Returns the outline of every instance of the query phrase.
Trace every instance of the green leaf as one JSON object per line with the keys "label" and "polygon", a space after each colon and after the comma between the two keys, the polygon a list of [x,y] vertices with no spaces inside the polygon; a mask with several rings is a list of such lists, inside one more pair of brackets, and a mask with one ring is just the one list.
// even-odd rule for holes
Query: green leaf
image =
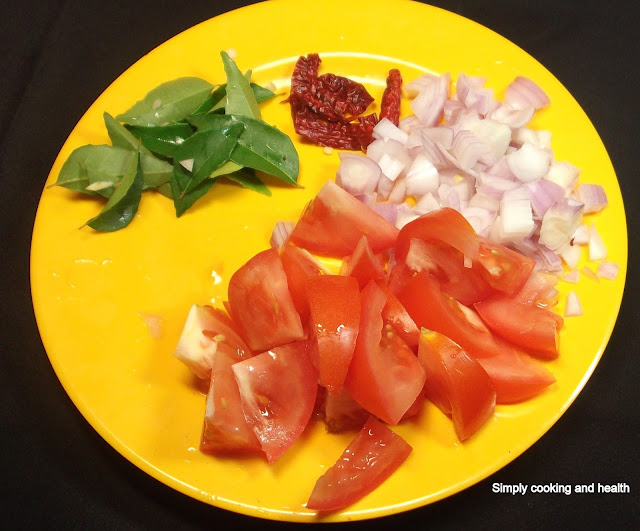
{"label": "green leaf", "polygon": [[126,128],[110,115],[106,111],[103,115],[108,134],[114,146],[123,148],[131,151],[140,153],[140,161],[143,178],[143,189],[156,189],[160,186],[169,182],[173,169],[171,164],[159,159],[147,148]]}
{"label": "green leaf", "polygon": [[126,227],[131,221],[137,211],[141,197],[143,182],[139,154],[131,157],[131,161],[127,167],[123,177],[119,185],[115,190],[99,214],[93,218],[89,220],[86,224],[95,230],[109,232],[115,231]]}
{"label": "green leaf", "polygon": [[261,116],[259,108],[249,82],[226,52],[222,51],[221,54],[227,79],[226,94],[226,101],[225,110],[226,114],[233,114],[260,119]]}
{"label": "green leaf", "polygon": [[178,147],[189,137],[193,134],[194,130],[188,123],[176,123],[163,126],[129,126],[128,129],[133,136],[140,140],[143,145],[152,152],[158,155],[172,159]]}
{"label": "green leaf", "polygon": [[144,99],[139,101],[126,111],[115,118],[121,122],[131,125],[151,126],[164,124],[184,119],[199,107],[209,95],[213,87],[209,82],[195,77],[183,77],[162,84],[149,92]]}
{"label": "green leaf", "polygon": [[212,91],[206,99],[202,102],[200,106],[191,113],[192,115],[205,114],[214,110],[221,104],[223,108],[226,101],[226,84],[222,84]]}
{"label": "green leaf", "polygon": [[199,199],[207,193],[216,181],[218,179],[207,179],[190,192],[185,193],[185,190],[192,178],[191,174],[177,162],[174,165],[174,171],[170,180],[171,193],[173,197],[176,216],[179,217],[195,203]]}
{"label": "green leaf", "polygon": [[181,161],[192,160],[191,180],[184,189],[182,193],[188,193],[192,191],[228,160],[237,143],[238,138],[244,128],[243,123],[232,122],[230,123],[221,123],[220,127],[199,131],[187,139],[177,150],[175,156],[175,162],[181,163]]}
{"label": "green leaf", "polygon": [[238,171],[244,167],[230,160],[226,162],[211,174],[211,177],[216,177],[225,176]]}
{"label": "green leaf", "polygon": [[[71,190],[91,195],[101,195],[108,198],[114,191],[115,185],[121,181],[135,155],[133,151],[115,146],[103,145],[86,145],[75,149],[64,163],[61,169],[55,184]],[[94,190],[86,188],[90,186],[96,187]]]}
{"label": "green leaf", "polygon": [[239,166],[252,168],[274,176],[281,179],[289,184],[296,185],[299,169],[299,160],[297,152],[290,138],[283,132],[261,120],[254,119],[246,116],[206,114],[189,118],[190,123],[200,132],[212,128],[218,128],[224,123],[238,122],[244,124],[244,130],[238,139],[238,144],[231,155],[230,160]]}
{"label": "green leaf", "polygon": [[246,188],[267,196],[272,196],[271,192],[265,184],[256,176],[255,171],[249,168],[243,168],[235,172],[225,175],[226,178]]}

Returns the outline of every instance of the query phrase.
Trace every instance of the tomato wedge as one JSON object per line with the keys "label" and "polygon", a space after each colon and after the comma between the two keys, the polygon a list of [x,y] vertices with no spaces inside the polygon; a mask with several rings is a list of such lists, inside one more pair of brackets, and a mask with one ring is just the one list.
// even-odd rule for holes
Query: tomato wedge
{"label": "tomato wedge", "polygon": [[224,311],[205,305],[193,305],[190,309],[175,351],[174,356],[188,366],[197,377],[205,380],[210,378],[211,370],[216,352],[221,344],[227,345],[232,351],[236,352],[240,359],[245,355],[250,356],[252,352],[241,337],[236,326]]}
{"label": "tomato wedge", "polygon": [[281,254],[282,265],[287,278],[289,291],[291,295],[294,305],[300,316],[303,326],[307,323],[309,314],[309,304],[307,292],[307,279],[313,277],[328,273],[325,267],[310,253],[307,250],[288,244],[283,247]]}
{"label": "tomato wedge", "polygon": [[370,415],[370,414],[356,402],[344,386],[342,390],[337,396],[326,392],[323,408],[324,419],[327,431],[331,433],[338,433],[350,430],[360,430]]}
{"label": "tomato wedge", "polygon": [[354,351],[359,330],[361,309],[360,292],[357,280],[352,277],[333,275],[311,277],[306,283],[310,309],[310,334],[317,346],[315,350],[320,383],[333,395],[341,392]]}
{"label": "tomato wedge", "polygon": [[412,350],[417,351],[420,331],[401,303],[388,287],[381,283],[377,284],[384,293],[386,297],[386,302],[381,314],[384,323],[392,326],[394,330]]}
{"label": "tomato wedge", "polygon": [[242,359],[226,345],[221,344],[215,355],[211,372],[211,379],[206,401],[206,412],[200,446],[201,452],[216,454],[261,453],[261,447],[258,439],[245,418],[242,408],[240,394],[232,369],[232,365]]}
{"label": "tomato wedge", "polygon": [[389,424],[397,424],[412,405],[421,391],[425,380],[425,372],[414,353],[393,329],[390,325],[383,325],[382,312],[386,302],[386,296],[380,287],[374,282],[370,282],[362,292],[362,308],[360,328],[353,357],[345,382],[346,387],[356,401],[368,411]]}
{"label": "tomato wedge", "polygon": [[343,259],[343,268],[340,273],[342,274],[356,278],[361,289],[365,287],[370,280],[379,281],[383,281],[386,275],[385,270],[385,261],[382,255],[373,253],[368,243],[367,237],[363,236],[358,243],[352,255]]}
{"label": "tomato wedge", "polygon": [[395,248],[395,255],[398,262],[403,261],[408,252],[411,240],[415,238],[427,242],[440,241],[456,249],[469,259],[476,258],[479,248],[478,238],[473,228],[465,218],[456,210],[446,207],[426,214],[406,224],[399,232]]}
{"label": "tomato wedge", "polygon": [[495,356],[477,359],[478,363],[484,368],[494,385],[497,395],[497,403],[504,404],[517,403],[531,398],[539,394],[556,381],[555,377],[544,365],[527,355],[514,352],[500,351]]}
{"label": "tomato wedge", "polygon": [[359,500],[371,492],[386,480],[407,458],[412,450],[411,446],[403,439],[375,418],[370,417],[333,466],[326,471],[317,481],[306,505],[308,509],[325,512],[339,510]]}
{"label": "tomato wedge", "polygon": [[523,304],[509,297],[497,295],[475,304],[476,310],[489,329],[506,340],[543,359],[550,360],[555,359],[559,356],[558,345],[558,331],[561,327],[563,322],[562,317],[545,308]]}
{"label": "tomato wedge", "polygon": [[464,441],[473,435],[494,413],[496,401],[496,392],[489,377],[481,365],[474,359],[470,357],[454,342],[440,333],[423,329],[421,334],[418,355],[427,375],[424,388],[425,396],[435,403],[444,413],[452,418],[455,430],[460,441]]}
{"label": "tomato wedge", "polygon": [[312,414],[315,404],[318,373],[311,361],[306,342],[298,341],[271,350],[234,364],[232,368],[239,390],[244,415],[257,437],[269,463],[276,461],[298,438],[304,430]]}
{"label": "tomato wedge", "polygon": [[477,258],[473,263],[473,268],[478,269],[490,286],[499,291],[513,297],[524,285],[534,270],[535,264],[534,260],[484,237],[479,236],[479,250]]}
{"label": "tomato wedge", "polygon": [[306,208],[289,237],[289,241],[314,253],[341,258],[353,253],[362,236],[366,236],[373,252],[377,253],[393,247],[399,230],[385,219],[330,180],[329,180]]}
{"label": "tomato wedge", "polygon": [[235,272],[231,277],[228,290],[229,307],[233,321],[237,323],[252,351],[262,351],[298,340],[305,337],[300,318],[288,289],[288,283],[279,254],[275,249],[268,249],[257,254]]}

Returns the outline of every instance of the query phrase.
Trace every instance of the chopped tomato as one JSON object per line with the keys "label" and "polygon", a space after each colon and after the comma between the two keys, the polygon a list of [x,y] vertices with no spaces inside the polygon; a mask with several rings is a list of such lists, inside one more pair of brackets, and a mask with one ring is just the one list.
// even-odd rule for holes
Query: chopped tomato
{"label": "chopped tomato", "polygon": [[326,471],[317,481],[306,506],[309,509],[320,511],[334,511],[345,507],[359,500],[371,492],[386,480],[408,457],[412,449],[407,442],[375,418],[370,417],[333,466]]}
{"label": "chopped tomato", "polygon": [[359,287],[356,278],[336,275],[324,275],[309,278],[307,283],[310,311],[310,335],[318,346],[314,351],[317,355],[316,362],[319,372],[319,381],[331,394],[338,394],[342,389],[354,351],[360,323],[361,304]]}
{"label": "chopped tomato", "polygon": [[552,274],[538,271],[534,271],[520,290],[513,298],[522,304],[535,305],[541,307],[552,308],[558,301],[554,298],[557,293],[555,287],[558,282],[558,277]]}
{"label": "chopped tomato", "polygon": [[306,342],[298,341],[271,350],[234,364],[232,368],[239,390],[242,407],[245,417],[258,438],[269,463],[276,461],[302,434],[313,412],[316,398],[318,373],[311,361]]}
{"label": "chopped tomato", "polygon": [[228,290],[229,305],[233,321],[237,323],[252,351],[262,351],[301,339],[305,336],[300,318],[288,289],[288,283],[279,254],[275,249],[268,249],[257,254],[235,272],[231,277]]}
{"label": "chopped tomato", "polygon": [[412,350],[417,351],[419,337],[420,331],[401,303],[388,287],[381,283],[377,284],[384,293],[386,297],[386,302],[381,315],[385,324],[389,324],[394,330],[406,343]]}
{"label": "chopped tomato", "polygon": [[370,414],[355,401],[346,388],[343,387],[342,391],[337,395],[326,393],[323,407],[324,419],[327,431],[333,433],[337,433],[352,430],[360,430],[370,415]]}
{"label": "chopped tomato", "polygon": [[421,334],[418,355],[427,375],[424,387],[425,395],[453,420],[454,428],[459,439],[464,441],[474,434],[494,414],[496,399],[496,392],[489,377],[481,365],[454,342],[440,333],[423,329]]}
{"label": "chopped tomato", "polygon": [[440,241],[461,252],[463,256],[469,259],[473,259],[477,257],[479,246],[478,237],[470,224],[459,212],[451,208],[443,208],[424,215],[406,224],[398,234],[395,250],[396,259],[400,262],[407,256],[411,240],[415,238],[427,242]]}
{"label": "chopped tomato", "polygon": [[395,331],[391,325],[383,325],[382,312],[386,302],[386,296],[380,287],[374,282],[370,282],[362,293],[362,308],[360,328],[352,361],[345,382],[346,387],[356,401],[368,411],[384,421],[393,424],[397,424],[419,395],[424,383],[425,375],[423,368],[413,352]]}
{"label": "chopped tomato", "polygon": [[309,305],[307,293],[307,279],[327,273],[326,268],[310,253],[306,250],[287,243],[281,251],[281,257],[283,268],[287,278],[289,290],[295,306],[300,316],[303,326],[307,323],[309,314]]}
{"label": "chopped tomato", "polygon": [[189,312],[176,348],[174,355],[189,367],[196,376],[202,379],[209,379],[214,358],[220,344],[225,344],[238,354],[240,360],[244,356],[251,356],[251,351],[239,334],[233,322],[223,311],[207,305],[192,305]]}
{"label": "chopped tomato", "polygon": [[489,239],[478,236],[479,240],[479,250],[477,260],[473,261],[473,268],[477,268],[485,279],[493,288],[510,296],[514,296],[525,284],[533,271],[535,264],[534,260],[495,242],[490,241]]}
{"label": "chopped tomato", "polygon": [[527,355],[504,350],[498,352],[494,357],[481,358],[477,360],[488,374],[496,390],[497,396],[497,403],[506,404],[520,402],[536,396],[556,381],[554,376],[544,365]]}
{"label": "chopped tomato", "polygon": [[377,281],[383,281],[386,275],[385,270],[385,258],[380,254],[374,254],[371,249],[368,243],[367,237],[363,236],[358,243],[352,255],[344,258],[342,274],[356,278],[360,287],[363,288],[372,280]]}
{"label": "chopped tomato", "polygon": [[526,305],[506,296],[497,295],[475,304],[475,309],[490,330],[508,341],[541,358],[549,360],[557,358],[559,354],[558,347],[558,331],[562,325],[562,317],[545,308],[541,308],[535,305]]}
{"label": "chopped tomato", "polygon": [[329,180],[306,208],[289,237],[289,241],[314,253],[341,258],[353,253],[362,236],[366,236],[373,252],[377,253],[393,247],[399,230],[385,219],[330,180]]}
{"label": "chopped tomato", "polygon": [[212,368],[210,384],[206,402],[206,412],[200,446],[200,450],[206,453],[220,454],[233,453],[261,453],[261,447],[258,439],[245,418],[242,407],[238,386],[233,374],[232,365],[240,360],[239,356],[225,345],[221,344],[215,355]]}
{"label": "chopped tomato", "polygon": [[514,347],[507,347],[497,344],[494,337],[487,329],[474,311],[459,304],[456,300],[442,292],[438,281],[435,277],[424,272],[420,272],[409,280],[397,297],[418,326],[441,333],[457,343],[470,355],[475,358],[489,357],[494,356],[502,349],[518,350]]}

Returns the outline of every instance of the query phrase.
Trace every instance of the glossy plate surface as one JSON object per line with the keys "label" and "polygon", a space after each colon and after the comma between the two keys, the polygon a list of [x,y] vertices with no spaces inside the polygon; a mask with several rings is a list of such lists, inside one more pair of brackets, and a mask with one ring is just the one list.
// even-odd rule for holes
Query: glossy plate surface
{"label": "glossy plate surface", "polygon": [[[120,453],[150,475],[185,494],[228,510],[271,519],[314,521],[318,517],[303,507],[317,478],[335,461],[353,435],[326,435],[321,424],[310,426],[302,438],[273,466],[259,459],[217,459],[198,452],[205,399],[187,370],[172,354],[191,303],[222,305],[230,275],[253,254],[267,247],[273,224],[280,219],[296,220],[303,206],[337,170],[338,156],[299,142],[291,126],[288,105],[282,105],[295,59],[315,51],[324,59],[320,69],[364,81],[379,103],[388,69],[398,67],[407,81],[426,71],[485,76],[499,98],[514,75],[525,75],[537,81],[551,97],[552,106],[536,115],[534,126],[553,131],[552,145],[558,160],[567,160],[582,169],[581,181],[604,184],[611,206],[586,220],[595,224],[608,247],[609,259],[622,265],[617,280],[597,282],[584,276],[578,285],[560,283],[561,291],[576,290],[586,315],[568,319],[561,333],[561,357],[548,365],[558,380],[546,393],[524,404],[498,407],[494,419],[466,444],[458,443],[451,423],[434,407],[426,407],[417,420],[393,428],[415,448],[407,463],[376,491],[344,511],[324,517],[332,521],[378,517],[434,502],[478,482],[511,461],[537,441],[568,407],[585,384],[602,355],[614,325],[622,297],[627,260],[626,224],[621,194],[609,157],[592,124],[574,99],[548,71],[518,47],[484,27],[443,10],[406,1],[326,1],[322,3],[280,0],[249,6],[202,23],[171,39],[133,65],[96,100],[71,133],[53,166],[47,185],[53,183],[63,162],[74,148],[87,143],[109,143],[101,113],[119,114],[163,81],[192,74],[216,83],[224,80],[219,50],[235,49],[240,69],[252,69],[254,82],[275,84],[280,96],[262,106],[263,118],[295,138],[301,161],[300,182],[305,189],[291,189],[270,180],[273,197],[265,197],[230,184],[219,184],[187,214],[176,220],[171,202],[159,195],[144,194],[137,217],[126,230],[103,235],[81,225],[98,212],[102,204],[56,187],[44,189],[37,214],[32,243],[31,271],[34,308],[44,346],[62,385],[86,419]],[[150,316],[162,320],[158,338],[148,325]],[[292,15],[301,10],[314,14],[306,18]],[[379,29],[381,12],[385,12],[383,33]]]}

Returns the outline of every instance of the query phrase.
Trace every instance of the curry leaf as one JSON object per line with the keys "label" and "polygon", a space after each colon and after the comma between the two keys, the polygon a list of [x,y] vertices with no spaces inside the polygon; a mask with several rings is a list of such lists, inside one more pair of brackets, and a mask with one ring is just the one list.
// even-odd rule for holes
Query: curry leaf
{"label": "curry leaf", "polygon": [[194,115],[205,114],[221,107],[223,108],[226,101],[226,84],[222,84],[217,87],[209,95],[191,114]]}
{"label": "curry leaf", "polygon": [[129,126],[128,129],[131,134],[138,139],[148,149],[155,154],[172,159],[178,147],[189,137],[193,134],[194,130],[188,123],[176,123],[162,126]]}
{"label": "curry leaf", "polygon": [[231,122],[220,127],[197,132],[186,140],[176,151],[175,159],[179,164],[186,160],[192,161],[192,180],[184,187],[183,193],[189,193],[193,190],[228,160],[237,143],[237,140],[244,128],[243,123]]}
{"label": "curry leaf", "polygon": [[139,151],[140,155],[140,162],[143,180],[143,189],[157,189],[162,185],[169,182],[173,168],[171,164],[159,159],[148,149],[129,131],[113,117],[105,112],[103,115],[108,134],[112,142],[113,146],[124,148],[134,152]]}
{"label": "curry leaf", "polygon": [[260,110],[248,79],[242,73],[234,62],[224,50],[221,54],[227,79],[226,94],[226,101],[225,110],[226,114],[235,114],[259,119],[261,117]]}
{"label": "curry leaf", "polygon": [[121,122],[131,125],[138,125],[147,126],[160,125],[184,119],[200,106],[209,95],[213,87],[209,82],[195,77],[182,77],[162,84],[152,90],[148,94],[129,109],[116,117]]}
{"label": "curry leaf", "polygon": [[218,179],[207,179],[201,183],[190,192],[185,193],[185,190],[192,178],[191,174],[177,161],[174,165],[174,171],[171,178],[170,185],[173,198],[176,217],[179,217],[195,203],[199,199],[207,193],[216,181]]}
{"label": "curry leaf", "polygon": [[242,186],[267,196],[271,196],[272,194],[266,185],[256,176],[255,171],[249,168],[243,168],[235,172],[225,175],[226,178]]}
{"label": "curry leaf", "polygon": [[101,145],[86,145],[75,149],[62,166],[55,184],[75,191],[93,195],[101,195],[108,197],[114,192],[114,186],[120,182],[135,155],[132,151],[115,146]]}
{"label": "curry leaf", "polygon": [[115,231],[125,227],[130,223],[137,211],[141,197],[143,182],[139,154],[131,157],[130,161],[125,170],[122,180],[98,215],[86,222],[86,224],[95,230],[109,232]]}

